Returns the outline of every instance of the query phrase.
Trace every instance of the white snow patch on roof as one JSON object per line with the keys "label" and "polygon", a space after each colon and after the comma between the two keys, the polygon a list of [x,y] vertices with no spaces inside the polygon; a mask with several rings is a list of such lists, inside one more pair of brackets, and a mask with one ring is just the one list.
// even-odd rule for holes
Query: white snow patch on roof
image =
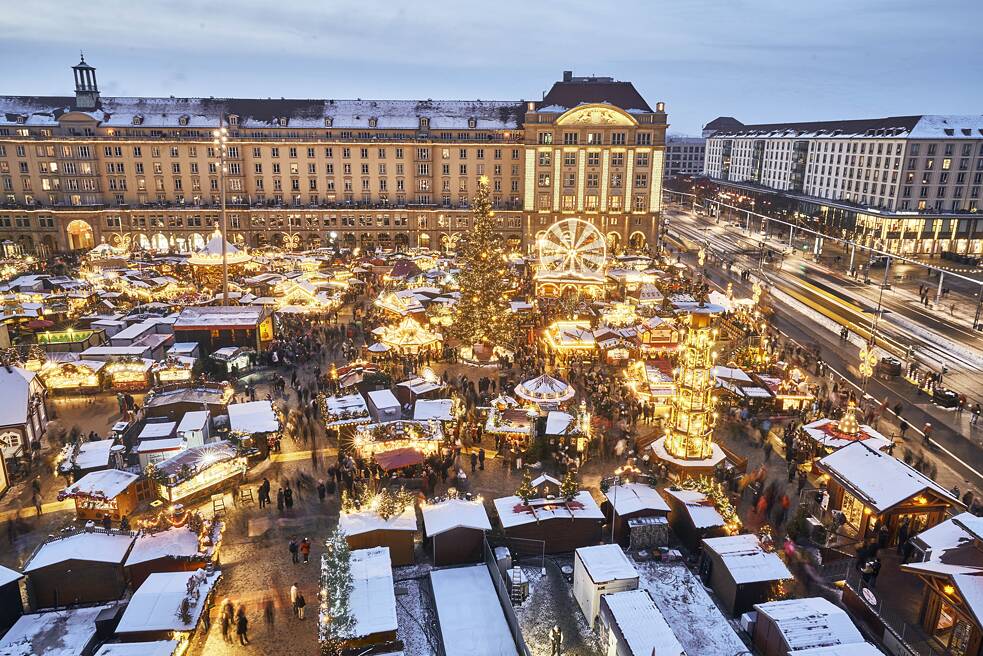
{"label": "white snow patch on roof", "polygon": [[783,636],[791,651],[836,645],[847,645],[864,642],[864,638],[855,626],[847,613],[824,598],[814,597],[810,598],[791,599],[754,605],[759,615],[758,621],[762,621],[760,615],[768,616],[774,623],[776,628]]}
{"label": "white snow patch on roof", "polygon": [[351,552],[351,570],[353,581],[353,587],[349,600],[352,615],[356,622],[353,634],[358,637],[397,630],[396,605],[389,547],[377,547],[368,549],[355,550]]}
{"label": "white snow patch on roof", "polygon": [[515,656],[517,652],[487,568],[483,565],[432,571],[430,575],[441,634],[446,656]]}
{"label": "white snow patch on roof", "polygon": [[652,654],[659,656],[685,656],[685,651],[667,622],[658,609],[647,590],[639,589],[603,595],[601,605],[607,605],[633,655],[644,656]]}
{"label": "white snow patch on roof", "polygon": [[386,520],[373,511],[362,511],[350,513],[342,513],[339,517],[339,527],[346,535],[351,536],[362,534],[378,530],[417,531],[416,513],[413,506],[408,506],[400,515],[394,516]]}
{"label": "white snow patch on roof", "polygon": [[280,424],[272,407],[271,401],[260,400],[249,402],[229,405],[227,409],[231,430],[250,434],[256,433],[274,432],[280,430]]}
{"label": "white snow patch on roof", "polygon": [[718,554],[737,585],[741,584],[787,579],[791,579],[792,575],[777,553],[765,551],[756,535],[748,534],[703,539],[704,547]]}
{"label": "white snow patch on roof", "polygon": [[468,501],[461,499],[449,499],[440,503],[423,505],[421,509],[422,513],[425,533],[428,537],[440,534],[452,529],[461,527],[487,531],[492,530],[489,519],[483,504],[477,501]]}
{"label": "white snow patch on roof", "polygon": [[51,565],[74,560],[122,564],[135,539],[133,535],[98,531],[85,532],[54,539],[43,544],[33,557],[24,567],[25,574]]}
{"label": "white snow patch on roof", "polygon": [[608,544],[587,547],[580,547],[575,550],[576,557],[580,560],[591,579],[594,583],[604,583],[616,580],[631,579],[638,577],[638,573],[618,544]]}
{"label": "white snow patch on roof", "polygon": [[[165,631],[173,631],[184,632],[193,630],[201,615],[209,593],[221,576],[221,572],[217,570],[209,574],[200,569],[193,572],[179,572],[153,573],[144,581],[131,598],[116,630],[118,634]],[[190,622],[186,623],[179,617],[178,610],[182,601],[186,597],[189,580],[193,577],[197,577],[199,594],[197,601],[190,608]]]}
{"label": "white snow patch on roof", "polygon": [[641,483],[629,483],[621,485],[611,486],[604,494],[607,499],[615,508],[617,514],[623,516],[643,510],[653,510],[668,513],[672,510],[667,503],[654,487]]}
{"label": "white snow patch on roof", "polygon": [[0,639],[0,656],[79,656],[95,637],[96,630],[95,619],[109,605],[96,606],[28,614],[21,616],[10,630]]}

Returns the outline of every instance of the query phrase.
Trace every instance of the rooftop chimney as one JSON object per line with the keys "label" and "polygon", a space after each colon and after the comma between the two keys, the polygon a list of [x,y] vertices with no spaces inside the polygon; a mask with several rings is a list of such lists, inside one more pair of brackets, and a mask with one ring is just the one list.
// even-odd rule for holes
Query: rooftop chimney
{"label": "rooftop chimney", "polygon": [[572,80],[572,71],[566,70],[564,71],[563,72],[563,76],[562,81],[565,82],[571,82]]}

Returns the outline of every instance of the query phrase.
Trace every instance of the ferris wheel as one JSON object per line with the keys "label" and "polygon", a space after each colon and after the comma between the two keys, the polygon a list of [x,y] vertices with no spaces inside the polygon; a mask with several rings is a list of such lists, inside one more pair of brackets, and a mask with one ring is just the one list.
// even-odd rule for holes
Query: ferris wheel
{"label": "ferris wheel", "polygon": [[577,218],[568,218],[553,223],[538,241],[539,265],[542,270],[551,274],[590,275],[600,273],[606,262],[606,246],[603,234],[591,223]]}

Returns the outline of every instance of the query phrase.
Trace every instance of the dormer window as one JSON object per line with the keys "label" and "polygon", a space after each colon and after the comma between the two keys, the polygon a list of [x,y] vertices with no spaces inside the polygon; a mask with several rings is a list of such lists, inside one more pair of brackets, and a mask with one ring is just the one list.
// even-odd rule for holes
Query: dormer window
{"label": "dormer window", "polygon": [[419,117],[419,129],[424,130],[428,130],[430,127],[430,119],[426,117]]}
{"label": "dormer window", "polygon": [[231,114],[227,116],[228,124],[231,126],[238,126],[239,122],[239,118],[237,115]]}
{"label": "dormer window", "polygon": [[328,128],[332,127],[333,120],[331,116],[327,116],[325,117],[324,118],[324,126]]}
{"label": "dormer window", "polygon": [[187,126],[189,123],[190,117],[187,115],[181,115],[178,120],[179,120],[179,125],[182,126]]}
{"label": "dormer window", "polygon": [[477,119],[472,117],[468,119],[468,128],[471,129],[475,129],[477,126]]}
{"label": "dormer window", "polygon": [[288,118],[284,116],[278,119],[278,125],[282,127],[286,127],[288,124]]}
{"label": "dormer window", "polygon": [[27,117],[26,115],[17,115],[16,119],[16,123],[22,125],[26,123]]}
{"label": "dormer window", "polygon": [[144,117],[138,114],[133,116],[132,120],[132,124],[136,126],[142,125]]}
{"label": "dormer window", "polygon": [[370,128],[376,128],[377,126],[378,120],[376,117],[372,117],[368,119],[368,124]]}

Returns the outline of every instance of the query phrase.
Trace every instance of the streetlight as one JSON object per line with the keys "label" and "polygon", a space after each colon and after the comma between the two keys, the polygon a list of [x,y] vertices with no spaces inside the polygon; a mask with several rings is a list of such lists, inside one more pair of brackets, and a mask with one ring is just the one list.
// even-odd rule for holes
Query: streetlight
{"label": "streetlight", "polygon": [[228,129],[222,123],[224,119],[220,119],[221,127],[213,132],[213,143],[218,159],[220,179],[221,218],[222,226],[222,270],[223,274],[222,305],[228,305],[228,273],[227,250],[227,231],[226,180],[228,148]]}

